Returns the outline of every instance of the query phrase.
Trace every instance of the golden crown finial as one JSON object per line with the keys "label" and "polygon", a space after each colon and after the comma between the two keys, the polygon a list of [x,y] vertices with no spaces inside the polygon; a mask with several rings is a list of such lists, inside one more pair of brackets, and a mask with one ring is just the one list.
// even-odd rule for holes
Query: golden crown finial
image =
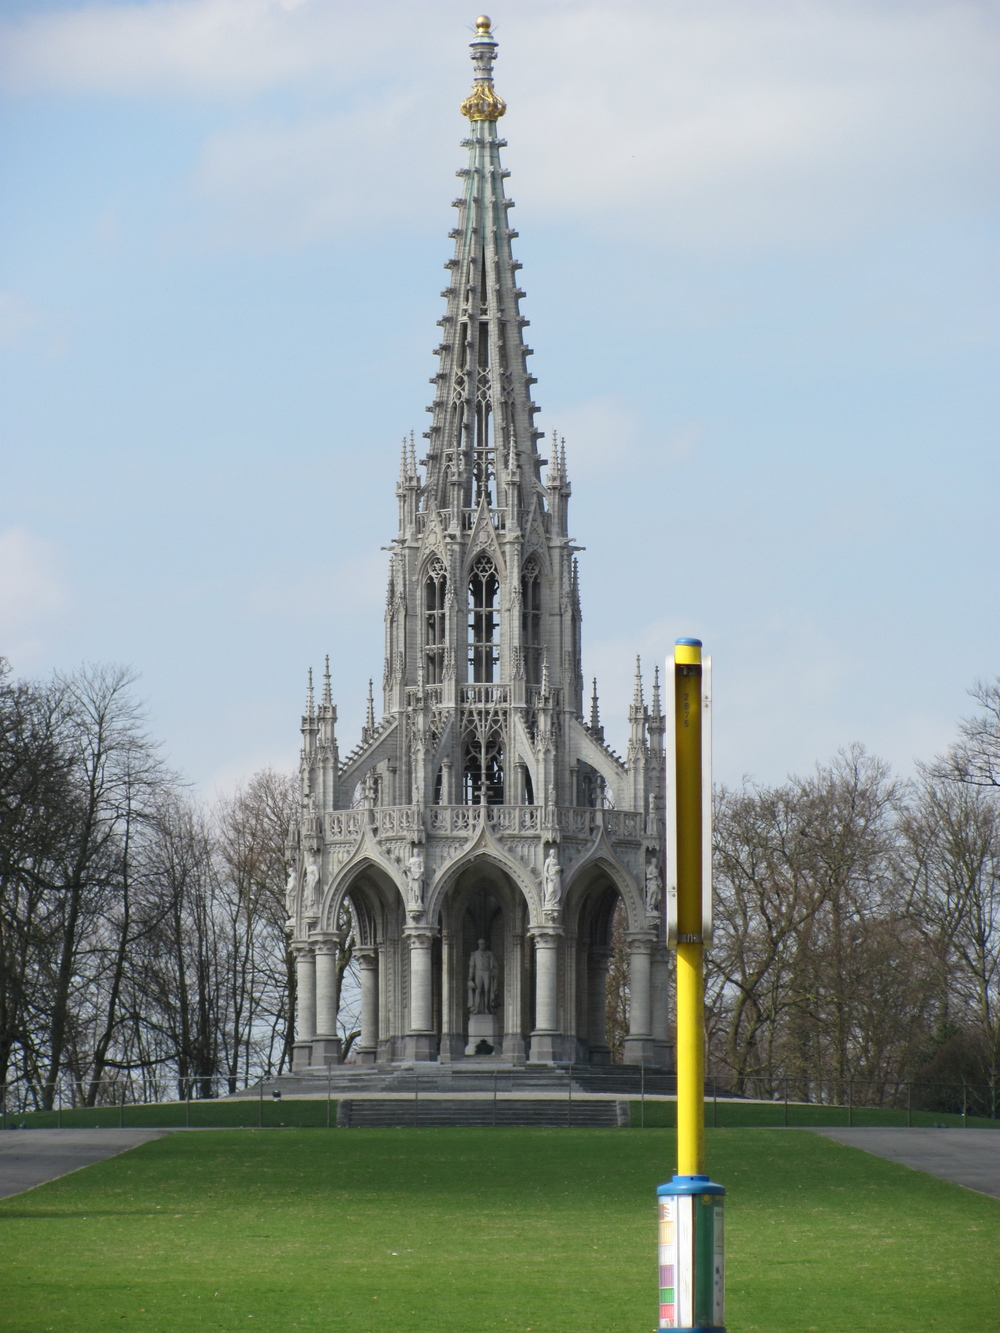
{"label": "golden crown finial", "polygon": [[481,14],[476,21],[476,41],[471,44],[472,59],[475,66],[474,85],[472,92],[461,104],[461,113],[472,121],[495,121],[506,113],[506,104],[494,91],[492,73],[497,44],[491,33],[491,19]]}
{"label": "golden crown finial", "polygon": [[460,110],[470,121],[489,120],[495,121],[506,113],[506,102],[498,96],[490,85],[476,83],[472,92],[461,104]]}

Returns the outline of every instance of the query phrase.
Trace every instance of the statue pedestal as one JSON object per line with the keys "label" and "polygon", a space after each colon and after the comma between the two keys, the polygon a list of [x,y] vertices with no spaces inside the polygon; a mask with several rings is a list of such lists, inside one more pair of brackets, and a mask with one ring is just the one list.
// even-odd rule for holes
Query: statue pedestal
{"label": "statue pedestal", "polygon": [[465,1056],[491,1055],[496,1053],[499,1045],[498,1028],[498,1020],[495,1014],[469,1014],[469,1038],[465,1050]]}

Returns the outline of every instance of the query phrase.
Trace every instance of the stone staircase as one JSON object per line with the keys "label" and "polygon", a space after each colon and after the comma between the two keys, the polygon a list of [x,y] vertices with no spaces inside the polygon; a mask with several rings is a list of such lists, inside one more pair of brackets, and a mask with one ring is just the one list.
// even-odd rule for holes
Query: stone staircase
{"label": "stone staircase", "polygon": [[[329,1070],[284,1075],[264,1081],[264,1096],[276,1090],[289,1097],[329,1094],[339,1099],[346,1097],[368,1097],[380,1094],[477,1094],[486,1097],[504,1093],[523,1093],[527,1100],[540,1094],[557,1094],[567,1098],[587,1093],[638,1099],[643,1092],[651,1096],[670,1096],[676,1092],[676,1076],[662,1069],[607,1065],[513,1066],[499,1062],[465,1060],[454,1065],[433,1063],[387,1068],[332,1066]],[[239,1095],[259,1095],[257,1087]]]}
{"label": "stone staircase", "polygon": [[606,1099],[565,1100],[554,1098],[519,1099],[482,1097],[420,1099],[419,1095],[412,1100],[399,1097],[342,1099],[337,1104],[337,1126],[344,1128],[406,1127],[568,1127],[615,1128],[629,1125],[629,1101]]}

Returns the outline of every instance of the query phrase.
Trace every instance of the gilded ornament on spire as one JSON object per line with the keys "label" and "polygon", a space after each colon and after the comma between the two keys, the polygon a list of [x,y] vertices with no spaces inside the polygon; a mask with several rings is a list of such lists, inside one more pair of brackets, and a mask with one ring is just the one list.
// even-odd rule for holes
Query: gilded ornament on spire
{"label": "gilded ornament on spire", "polygon": [[495,121],[505,114],[506,102],[498,96],[490,85],[477,83],[468,97],[461,103],[460,111],[471,121]]}
{"label": "gilded ornament on spire", "polygon": [[495,121],[505,114],[507,104],[493,91],[492,66],[496,51],[497,43],[491,32],[491,19],[481,14],[476,21],[476,39],[471,45],[473,61],[476,67],[473,90],[461,105],[461,112],[471,121]]}

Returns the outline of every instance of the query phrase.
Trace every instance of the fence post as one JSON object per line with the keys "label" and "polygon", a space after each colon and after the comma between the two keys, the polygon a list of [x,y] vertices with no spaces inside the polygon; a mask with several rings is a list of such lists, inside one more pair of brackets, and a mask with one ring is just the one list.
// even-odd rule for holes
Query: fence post
{"label": "fence post", "polygon": [[641,1084],[640,1086],[641,1096],[640,1100],[641,1102],[640,1127],[644,1128],[644,1097],[645,1093],[644,1086],[644,1062],[641,1063]]}
{"label": "fence post", "polygon": [[57,1100],[57,1127],[61,1129],[62,1127],[62,1090],[60,1085],[58,1089]]}
{"label": "fence post", "polygon": [[418,1123],[418,1075],[415,1067],[414,1069],[414,1127],[417,1127]]}
{"label": "fence post", "polygon": [[912,1128],[912,1081],[907,1081],[907,1126]]}
{"label": "fence post", "polygon": [[713,1094],[713,1113],[712,1120],[713,1128],[717,1128],[717,1114],[718,1096],[717,1079],[714,1079],[712,1084]]}
{"label": "fence post", "polygon": [[184,1100],[185,1108],[185,1127],[190,1129],[190,1114],[191,1088],[191,1078],[186,1079],[186,1095]]}
{"label": "fence post", "polygon": [[327,1067],[327,1092],[326,1115],[326,1127],[328,1130],[331,1126],[331,1103],[332,1081],[332,1068],[329,1064]]}
{"label": "fence post", "polygon": [[783,1127],[788,1128],[788,1076],[784,1076],[783,1080],[784,1098],[784,1110]]}
{"label": "fence post", "polygon": [[848,1079],[848,1125],[849,1127],[853,1126],[853,1079]]}
{"label": "fence post", "polygon": [[263,1127],[263,1077],[262,1075],[259,1085],[258,1129]]}
{"label": "fence post", "polygon": [[963,1076],[962,1083],[962,1091],[963,1095],[962,1102],[962,1123],[964,1128],[968,1128],[967,1105],[967,1085]]}
{"label": "fence post", "polygon": [[121,1099],[119,1111],[119,1128],[124,1128],[125,1091],[124,1084],[121,1093]]}
{"label": "fence post", "polygon": [[493,1091],[492,1114],[492,1122],[494,1129],[497,1124],[497,1070],[493,1071]]}
{"label": "fence post", "polygon": [[572,1078],[571,1067],[568,1067],[567,1072],[568,1078],[567,1087],[568,1091],[567,1110],[567,1127],[571,1127],[572,1119]]}

